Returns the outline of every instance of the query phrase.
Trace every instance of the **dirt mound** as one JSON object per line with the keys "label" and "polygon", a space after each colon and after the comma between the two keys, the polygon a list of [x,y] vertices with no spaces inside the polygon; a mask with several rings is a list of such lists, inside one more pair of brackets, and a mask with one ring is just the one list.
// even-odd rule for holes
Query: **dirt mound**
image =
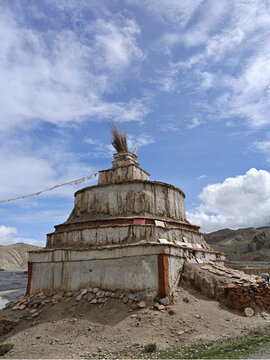
{"label": "dirt mound", "polygon": [[175,303],[160,311],[153,309],[154,302],[148,302],[146,307],[141,309],[132,309],[129,303],[124,303],[122,299],[111,298],[104,304],[98,304],[90,303],[84,296],[78,302],[78,293],[52,301],[53,297],[43,297],[38,307],[39,317],[31,318],[34,312],[36,299],[32,298],[31,307],[18,310],[7,309],[0,311],[0,319],[18,322],[16,328],[0,338],[1,342],[14,343],[14,349],[4,357],[7,358],[90,358],[94,357],[105,358],[113,358],[115,352],[129,348],[138,349],[150,343],[156,343],[159,350],[179,344],[188,344],[245,334],[251,328],[265,325],[269,322],[258,313],[251,318],[245,317],[236,312],[230,311],[215,301],[210,301],[192,289],[188,290],[180,287],[175,295]]}
{"label": "dirt mound", "polygon": [[5,246],[0,246],[0,269],[5,270],[16,270],[14,271],[21,270],[27,270],[28,252],[28,251],[41,249],[39,247],[32,245],[21,243],[15,243],[17,244],[13,244]]}

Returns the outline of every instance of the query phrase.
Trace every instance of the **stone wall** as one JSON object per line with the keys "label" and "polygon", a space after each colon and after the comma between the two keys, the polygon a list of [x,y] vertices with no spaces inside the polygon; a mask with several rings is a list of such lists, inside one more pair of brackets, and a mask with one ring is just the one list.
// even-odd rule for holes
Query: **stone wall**
{"label": "stone wall", "polygon": [[226,302],[225,295],[225,290],[231,280],[222,276],[215,276],[215,274],[211,274],[208,270],[204,269],[202,265],[196,264],[189,264],[185,262],[183,270],[182,279],[182,284],[187,287],[196,289],[200,291],[203,295],[209,298],[218,300],[222,302]]}
{"label": "stone wall", "polygon": [[154,294],[158,293],[158,283],[157,256],[141,256],[139,260],[137,257],[124,258],[108,259],[92,259],[81,261],[73,261],[42,263],[34,263],[33,268],[34,276],[31,286],[32,291],[44,290],[49,291],[50,289],[71,290],[71,291],[86,287],[100,287],[112,290],[143,291],[147,293]]}
{"label": "stone wall", "polygon": [[47,235],[47,247],[80,246],[100,246],[116,244],[120,244],[137,243],[143,240],[147,242],[158,242],[159,238],[165,239],[171,242],[176,241],[183,241],[183,236],[191,243],[196,243],[201,245],[205,244],[202,234],[186,230],[171,228],[165,228],[152,225],[127,225],[129,226],[121,225],[122,226],[117,225],[115,226],[97,227],[59,232],[52,233]]}
{"label": "stone wall", "polygon": [[137,180],[122,183],[100,186],[99,185],[85,188],[75,193],[75,202],[74,209],[66,223],[114,217],[134,217],[138,216],[142,217],[153,216],[158,219],[184,221],[186,218],[184,199],[185,195],[180,189],[164,183]]}
{"label": "stone wall", "polygon": [[126,165],[121,167],[117,167],[112,169],[104,170],[99,172],[99,185],[111,184],[123,182],[124,181],[137,179],[138,180],[148,180],[149,178],[149,174],[138,166],[137,164],[129,164],[131,165]]}
{"label": "stone wall", "polygon": [[217,300],[229,307],[241,312],[244,313],[245,309],[250,308],[253,310],[266,311],[270,312],[270,284],[263,279],[259,279],[254,276],[249,276],[241,271],[225,268],[225,266],[189,264],[185,263],[182,277],[183,285],[197,289],[206,297]]}
{"label": "stone wall", "polygon": [[259,309],[265,311],[270,311],[270,288],[269,283],[262,279],[259,280],[252,283],[244,283],[246,284],[235,282],[228,285],[227,290],[230,302],[233,308],[237,310],[244,311],[245,308],[250,307],[254,309],[258,308]]}
{"label": "stone wall", "polygon": [[[145,244],[136,244],[121,246],[107,246],[103,248],[81,249],[57,249],[34,251],[29,253],[28,286],[28,294],[42,290],[55,292],[58,290],[76,290],[85,287],[91,287],[96,286],[104,289],[115,290],[141,291],[154,297],[158,294],[163,294],[167,296],[172,295],[179,283],[185,258],[189,255],[189,250],[173,245],[166,245],[151,243]],[[214,256],[214,252],[208,254]]]}

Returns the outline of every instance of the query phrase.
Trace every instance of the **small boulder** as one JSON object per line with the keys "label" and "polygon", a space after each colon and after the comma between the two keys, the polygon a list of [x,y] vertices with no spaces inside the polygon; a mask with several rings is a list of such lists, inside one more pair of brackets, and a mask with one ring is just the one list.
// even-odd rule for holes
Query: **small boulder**
{"label": "small boulder", "polygon": [[161,299],[160,298],[159,303],[165,306],[168,306],[170,303],[170,301],[168,297],[165,297]]}
{"label": "small boulder", "polygon": [[120,290],[119,292],[118,290],[115,294],[115,298],[120,298],[121,294]]}
{"label": "small boulder", "polygon": [[90,294],[89,296],[88,294],[87,300],[90,302],[96,297],[92,294]]}
{"label": "small boulder", "polygon": [[263,319],[268,319],[269,316],[268,315],[266,312],[262,312],[261,315],[261,317],[265,318]]}
{"label": "small boulder", "polygon": [[245,308],[244,312],[247,317],[252,317],[254,314],[254,310],[250,307],[246,307],[248,308]]}
{"label": "small boulder", "polygon": [[76,297],[76,301],[79,302],[81,301],[83,295],[81,294],[80,294]]}
{"label": "small boulder", "polygon": [[137,308],[145,308],[146,306],[145,302],[144,301],[140,301],[142,302],[139,302],[137,306],[139,307]]}
{"label": "small boulder", "polygon": [[128,296],[124,296],[122,299],[123,303],[127,303],[129,299]]}
{"label": "small boulder", "polygon": [[143,298],[143,294],[137,294],[135,297],[135,301],[138,302],[142,301]]}

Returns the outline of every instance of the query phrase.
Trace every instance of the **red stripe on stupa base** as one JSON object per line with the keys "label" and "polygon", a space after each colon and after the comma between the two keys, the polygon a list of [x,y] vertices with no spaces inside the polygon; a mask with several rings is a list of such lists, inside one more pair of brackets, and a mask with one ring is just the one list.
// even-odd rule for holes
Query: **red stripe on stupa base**
{"label": "red stripe on stupa base", "polygon": [[168,296],[169,296],[169,291],[170,287],[169,284],[169,272],[168,255],[163,254],[159,254],[158,257],[158,269],[159,285],[158,296],[161,298]]}
{"label": "red stripe on stupa base", "polygon": [[26,295],[30,295],[31,288],[32,274],[32,262],[28,262],[28,280],[26,292]]}

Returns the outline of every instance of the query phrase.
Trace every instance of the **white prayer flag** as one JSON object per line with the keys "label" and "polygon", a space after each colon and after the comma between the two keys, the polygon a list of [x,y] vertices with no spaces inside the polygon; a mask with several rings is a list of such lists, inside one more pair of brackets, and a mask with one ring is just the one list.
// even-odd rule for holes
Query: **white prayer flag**
{"label": "white prayer flag", "polygon": [[156,226],[158,226],[165,227],[165,223],[163,221],[155,220],[154,221]]}

